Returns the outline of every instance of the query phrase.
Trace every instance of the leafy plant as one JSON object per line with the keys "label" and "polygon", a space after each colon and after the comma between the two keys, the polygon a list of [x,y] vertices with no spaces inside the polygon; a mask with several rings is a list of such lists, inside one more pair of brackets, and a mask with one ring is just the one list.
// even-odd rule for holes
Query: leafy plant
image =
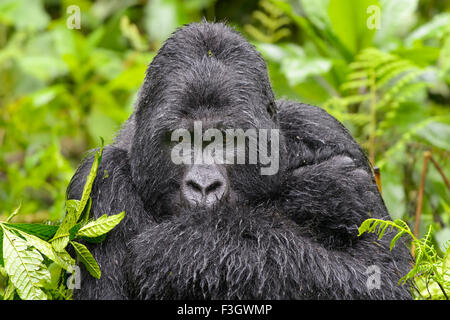
{"label": "leafy plant", "polygon": [[417,290],[416,299],[449,299],[450,291],[450,240],[447,244],[447,248],[443,257],[439,256],[431,240],[432,234],[432,226],[429,226],[428,231],[424,237],[420,239],[414,236],[407,223],[400,219],[393,221],[389,221],[371,218],[364,221],[359,228],[359,236],[366,232],[372,233],[376,233],[381,240],[387,230],[391,231],[395,228],[398,232],[391,241],[390,248],[392,250],[398,240],[404,235],[409,235],[412,240],[412,246],[415,259],[415,265],[408,273],[400,279],[400,283],[404,283],[409,280],[413,280]]}
{"label": "leafy plant", "polygon": [[69,298],[71,293],[70,289],[64,285],[65,274],[62,269],[74,274],[75,261],[65,249],[70,244],[73,248],[79,261],[84,264],[89,273],[96,278],[101,278],[101,271],[96,261],[85,245],[75,240],[82,240],[97,243],[124,218],[124,212],[109,216],[104,215],[97,219],[89,221],[89,215],[91,204],[90,194],[101,160],[103,147],[95,153],[94,160],[83,190],[81,200],[66,200],[66,206],[67,214],[60,225],[12,223],[9,221],[18,213],[19,208],[4,222],[0,222],[0,278],[7,284],[3,294],[0,290],[0,297],[6,300],[15,298],[15,292],[20,299],[29,300],[40,300],[50,298]]}
{"label": "leafy plant", "polygon": [[[324,104],[324,108],[335,110],[334,114],[337,118],[356,121],[361,125],[369,125],[369,136],[367,144],[369,151],[369,158],[373,164],[375,160],[375,137],[381,135],[383,131],[388,128],[397,115],[397,110],[401,103],[421,89],[430,84],[424,79],[419,77],[426,72],[411,61],[373,48],[367,48],[360,52],[349,66],[350,71],[340,89],[346,94],[342,97],[333,97]],[[368,108],[368,112],[364,112],[359,108],[355,108],[353,113],[348,112],[348,105],[361,104],[362,109]],[[385,111],[384,117],[377,126],[377,112]]]}
{"label": "leafy plant", "polygon": [[255,24],[246,24],[243,29],[258,41],[269,43],[274,43],[292,34],[288,26],[291,20],[283,14],[283,12],[268,0],[260,0],[259,5],[260,9],[253,12],[252,14]]}

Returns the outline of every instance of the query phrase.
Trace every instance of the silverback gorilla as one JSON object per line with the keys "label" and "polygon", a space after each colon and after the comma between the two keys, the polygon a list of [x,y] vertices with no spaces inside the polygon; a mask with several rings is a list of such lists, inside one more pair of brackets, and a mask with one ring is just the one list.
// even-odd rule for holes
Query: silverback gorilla
{"label": "silverback gorilla", "polygon": [[[92,212],[95,217],[108,213],[127,212],[124,219],[101,244],[89,245],[102,270],[102,279],[95,279],[82,269],[81,289],[74,292],[75,299],[409,299],[409,287],[398,285],[399,278],[406,274],[410,266],[410,257],[407,248],[399,242],[393,250],[389,251],[389,235],[379,242],[372,233],[357,237],[358,227],[368,217],[389,219],[389,215],[375,184],[371,168],[361,148],[339,122],[320,108],[295,102],[275,100],[268,77],[266,64],[258,52],[239,34],[224,24],[203,22],[189,24],[179,29],[167,40],[149,66],[136,105],[135,111],[121,129],[114,144],[105,147],[102,163],[92,191]],[[175,164],[171,157],[173,146],[170,135],[177,129],[192,130],[195,121],[201,122],[203,130],[256,129],[278,130],[278,171],[273,174],[260,174],[264,163],[225,164]],[[68,188],[68,199],[79,199],[92,162],[92,157],[85,160],[75,174]],[[372,286],[370,276],[378,276],[378,283]],[[257,148],[258,156],[263,148]]]}

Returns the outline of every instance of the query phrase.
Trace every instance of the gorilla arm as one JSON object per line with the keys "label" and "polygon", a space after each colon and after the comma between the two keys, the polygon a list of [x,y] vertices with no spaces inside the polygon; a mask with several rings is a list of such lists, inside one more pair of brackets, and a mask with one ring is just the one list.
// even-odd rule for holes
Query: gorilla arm
{"label": "gorilla arm", "polygon": [[[354,287],[354,293],[348,292],[349,296],[381,298],[410,298],[407,288],[397,286],[398,280],[407,273],[411,266],[409,251],[400,240],[392,252],[388,248],[393,235],[388,234],[379,242],[374,234],[366,234],[357,238],[359,225],[366,219],[371,218],[391,219],[375,184],[370,166],[364,153],[345,128],[335,119],[323,110],[319,108],[298,103],[281,101],[279,105],[279,113],[280,125],[288,145],[289,172],[282,190],[278,208],[301,227],[307,229],[305,241],[310,243],[309,247],[312,251],[310,256],[318,259],[315,277],[320,270],[324,275],[333,274],[337,276],[327,277],[329,282],[336,282],[330,286],[338,290],[339,284],[343,281]],[[368,277],[365,273],[371,265],[379,268],[381,277],[381,290],[369,290],[366,285]]]}
{"label": "gorilla arm", "polygon": [[[125,211],[125,217],[120,224],[107,234],[106,240],[98,244],[86,244],[99,264],[102,274],[100,279],[93,278],[86,270],[82,269],[81,286],[80,290],[74,290],[74,296],[80,299],[126,299],[127,295],[125,272],[122,268],[128,251],[126,246],[129,239],[136,235],[137,228],[141,223],[142,217],[147,217],[151,221],[151,217],[145,213],[141,200],[132,183],[127,153],[125,150],[108,145],[104,150],[101,164],[91,192],[92,201],[91,216],[97,218],[104,214],[115,214]],[[81,165],[73,177],[67,190],[67,199],[80,199],[85,181],[92,165],[93,157],[89,157]]]}

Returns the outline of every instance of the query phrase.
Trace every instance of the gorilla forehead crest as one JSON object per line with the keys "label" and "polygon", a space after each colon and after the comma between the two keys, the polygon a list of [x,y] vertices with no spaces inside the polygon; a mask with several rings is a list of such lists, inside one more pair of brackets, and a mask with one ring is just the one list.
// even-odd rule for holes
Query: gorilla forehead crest
{"label": "gorilla forehead crest", "polygon": [[178,106],[186,112],[199,106],[209,108],[227,108],[238,107],[243,104],[254,109],[259,113],[258,108],[271,114],[275,113],[274,95],[271,88],[267,73],[266,63],[254,47],[243,38],[239,33],[222,23],[205,23],[192,23],[181,28],[174,32],[161,48],[147,70],[147,74],[140,92],[140,97],[138,103],[138,113],[147,109],[154,109],[168,104]]}

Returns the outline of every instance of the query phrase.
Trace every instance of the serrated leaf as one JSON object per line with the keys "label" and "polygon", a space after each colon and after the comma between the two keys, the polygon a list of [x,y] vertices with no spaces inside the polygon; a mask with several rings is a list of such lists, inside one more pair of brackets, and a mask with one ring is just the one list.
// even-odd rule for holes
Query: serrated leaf
{"label": "serrated leaf", "polygon": [[76,236],[81,236],[91,238],[95,238],[101,236],[105,234],[114,228],[124,218],[125,212],[123,211],[119,214],[108,216],[106,214],[102,216],[96,220],[90,222],[81,228],[79,230]]}
{"label": "serrated leaf", "polygon": [[42,282],[50,281],[50,274],[43,264],[43,258],[36,248],[30,246],[27,242],[3,226],[3,250],[5,269],[19,296],[25,300],[45,300],[48,298],[45,294],[39,287]]}
{"label": "serrated leaf", "polygon": [[406,233],[402,231],[398,233],[393,237],[393,239],[391,241],[390,246],[390,250],[392,250],[395,245],[395,244],[400,237]]}
{"label": "serrated leaf", "polygon": [[361,80],[355,80],[348,82],[344,83],[341,87],[341,91],[342,90],[356,89],[362,87],[367,87],[371,85],[371,80],[369,79],[363,79]]}
{"label": "serrated leaf", "polygon": [[89,273],[94,277],[98,279],[101,277],[101,271],[99,266],[95,259],[87,248],[87,247],[82,244],[77,242],[72,241],[70,242],[74,248],[77,255],[80,260],[85,266]]}

